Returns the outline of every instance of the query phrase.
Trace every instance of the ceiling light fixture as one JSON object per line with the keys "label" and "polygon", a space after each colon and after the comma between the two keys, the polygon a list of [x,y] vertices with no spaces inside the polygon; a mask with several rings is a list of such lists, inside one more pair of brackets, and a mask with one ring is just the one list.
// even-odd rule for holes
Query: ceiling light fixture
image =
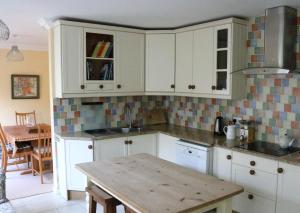
{"label": "ceiling light fixture", "polygon": [[[8,61],[23,61],[24,59],[24,57],[22,53],[19,49],[17,45],[12,45],[11,50],[7,53],[7,57],[6,55]],[[18,35],[13,35],[15,41],[15,37]]]}
{"label": "ceiling light fixture", "polygon": [[8,26],[1,20],[0,21],[0,40],[8,40],[10,33]]}

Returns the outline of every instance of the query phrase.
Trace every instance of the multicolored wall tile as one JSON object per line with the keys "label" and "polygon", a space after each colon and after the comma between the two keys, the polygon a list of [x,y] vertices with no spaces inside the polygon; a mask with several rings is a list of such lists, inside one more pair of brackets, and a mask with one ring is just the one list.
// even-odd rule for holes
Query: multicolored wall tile
{"label": "multicolored wall tile", "polygon": [[[133,96],[129,97],[112,97],[90,98],[79,98],[57,99],[54,100],[54,109],[55,131],[56,133],[78,131],[89,129],[109,127],[119,127],[126,126],[124,111],[125,104],[129,104],[132,110],[132,119],[136,121],[141,125],[143,125],[145,114],[150,110],[154,108],[166,108],[163,97],[149,96]],[[98,105],[82,105],[82,102],[101,102],[104,104]]]}

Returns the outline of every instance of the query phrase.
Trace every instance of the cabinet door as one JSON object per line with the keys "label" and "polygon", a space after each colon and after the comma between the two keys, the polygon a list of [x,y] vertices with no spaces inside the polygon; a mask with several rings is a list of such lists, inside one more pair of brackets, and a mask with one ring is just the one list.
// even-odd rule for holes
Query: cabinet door
{"label": "cabinet door", "polygon": [[159,133],[158,136],[158,157],[171,162],[176,163],[176,141],[180,140],[179,139],[174,137]]}
{"label": "cabinet door", "polygon": [[113,158],[122,157],[127,155],[127,145],[125,145],[125,141],[128,139],[125,137],[121,137],[123,138],[115,138],[111,139],[99,140],[95,141],[94,148],[95,146],[94,157],[95,161],[104,160],[108,160]]}
{"label": "cabinet door", "polygon": [[93,142],[91,141],[69,140],[65,140],[66,151],[67,173],[67,182],[68,190],[86,191],[85,190],[86,185],[87,187],[87,176],[82,173],[75,168],[75,165],[80,163],[91,162],[93,161]]}
{"label": "cabinet door", "polygon": [[83,27],[66,26],[62,25],[61,28],[61,55],[62,77],[62,93],[84,93],[83,80]]}
{"label": "cabinet door", "polygon": [[214,62],[213,60],[214,56],[213,43],[214,39],[213,35],[214,35],[214,28],[206,28],[204,29],[199,29],[194,32],[194,38],[193,61],[193,84],[195,85],[195,89],[192,91],[196,93],[211,94],[212,92],[212,84],[213,78]]}
{"label": "cabinet door", "polygon": [[68,199],[67,184],[66,164],[66,153],[64,140],[59,138],[55,137],[56,149],[57,154],[56,158],[57,164],[56,162],[57,167],[58,183],[59,192],[62,197],[67,200]]}
{"label": "cabinet door", "polygon": [[178,92],[192,92],[192,89],[189,87],[194,84],[193,83],[193,33],[192,31],[188,32],[176,33],[176,64],[175,85],[175,91]]}
{"label": "cabinet door", "polygon": [[[115,73],[115,32],[113,31],[99,29],[89,28],[84,28],[84,80],[86,84],[90,84],[97,85],[96,87],[88,87],[86,92],[106,92],[110,89],[107,88],[112,88],[112,92],[113,90],[116,76]],[[113,85],[110,87],[106,86],[108,85]],[[98,91],[94,89],[97,87]]]}
{"label": "cabinet door", "polygon": [[240,213],[275,213],[276,202],[248,192],[242,192],[244,193],[238,195],[233,198],[232,209]]}
{"label": "cabinet door", "polygon": [[214,49],[215,53],[214,62],[214,76],[213,81],[214,79],[213,85],[214,83],[213,93],[215,94],[224,95],[228,95],[230,90],[230,86],[231,57],[231,49],[232,51],[231,44],[231,28],[232,30],[231,24],[229,24],[220,26],[214,28]]}
{"label": "cabinet door", "polygon": [[128,155],[138,154],[141,153],[145,153],[150,154],[154,156],[157,156],[156,141],[156,134],[146,134],[148,135],[144,135],[128,137],[128,139],[131,143],[128,146]]}
{"label": "cabinet door", "polygon": [[300,178],[300,167],[284,163],[279,163],[279,168],[283,168],[283,173],[278,174],[278,180],[277,201],[277,213],[298,213],[300,209],[300,186],[299,182]]}
{"label": "cabinet door", "polygon": [[144,90],[144,38],[144,34],[133,33],[121,32],[116,32],[116,68],[117,66],[116,75],[117,83],[115,86],[115,92],[143,92]]}
{"label": "cabinet door", "polygon": [[219,178],[227,181],[231,181],[232,163],[232,152],[231,150],[223,149],[218,147],[214,147],[213,160],[213,175]]}
{"label": "cabinet door", "polygon": [[174,92],[174,87],[173,89],[175,74],[175,34],[147,34],[146,37],[146,91],[163,92]]}
{"label": "cabinet door", "polygon": [[232,164],[232,182],[239,185],[243,186],[247,191],[251,192],[271,200],[276,200],[277,180],[277,175],[275,174],[271,174],[271,173],[248,167],[240,166],[241,165]]}

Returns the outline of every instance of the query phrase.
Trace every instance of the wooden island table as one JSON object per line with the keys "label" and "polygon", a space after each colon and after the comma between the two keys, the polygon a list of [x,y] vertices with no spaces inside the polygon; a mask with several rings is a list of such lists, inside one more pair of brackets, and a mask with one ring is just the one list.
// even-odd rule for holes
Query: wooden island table
{"label": "wooden island table", "polygon": [[208,211],[216,208],[218,213],[232,213],[232,197],[244,191],[242,187],[228,182],[222,181],[214,177],[206,175],[147,154],[139,154],[126,157],[118,158],[111,160],[77,164],[76,168],[86,175],[90,181],[131,209],[139,213],[165,213],[186,212],[199,213]]}

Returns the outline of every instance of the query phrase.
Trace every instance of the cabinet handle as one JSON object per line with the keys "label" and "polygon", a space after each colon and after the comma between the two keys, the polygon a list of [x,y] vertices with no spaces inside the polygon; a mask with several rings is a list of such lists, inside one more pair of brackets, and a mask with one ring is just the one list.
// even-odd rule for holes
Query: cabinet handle
{"label": "cabinet handle", "polygon": [[253,166],[257,165],[256,164],[256,162],[254,161],[250,161],[250,165]]}
{"label": "cabinet handle", "polygon": [[129,140],[129,144],[133,144],[133,141],[131,140]]}
{"label": "cabinet handle", "polygon": [[120,83],[119,85],[118,83],[117,88],[120,89],[121,87]]}
{"label": "cabinet handle", "polygon": [[192,154],[192,151],[189,150],[188,153]]}
{"label": "cabinet handle", "polygon": [[212,90],[216,90],[216,86],[212,86],[211,88]]}
{"label": "cabinet handle", "polygon": [[195,85],[192,85],[192,89],[195,89],[196,88]]}
{"label": "cabinet handle", "polygon": [[125,139],[124,144],[128,144],[130,142],[126,140]]}
{"label": "cabinet handle", "polygon": [[192,89],[192,85],[188,85],[188,89]]}
{"label": "cabinet handle", "polygon": [[279,174],[283,173],[284,169],[283,171],[283,168],[278,168],[277,171]]}
{"label": "cabinet handle", "polygon": [[92,149],[94,147],[92,145],[88,145],[88,149]]}
{"label": "cabinet handle", "polygon": [[175,87],[175,85],[173,84],[171,84],[171,88],[174,89]]}
{"label": "cabinet handle", "polygon": [[249,174],[250,172],[250,175],[255,175],[255,171],[254,170],[250,170]]}
{"label": "cabinet handle", "polygon": [[254,196],[252,194],[248,194],[248,198],[249,200],[253,200]]}
{"label": "cabinet handle", "polygon": [[85,85],[81,85],[80,88],[83,89],[85,88]]}
{"label": "cabinet handle", "polygon": [[231,155],[227,155],[226,157],[229,161],[230,159],[231,161],[232,157]]}
{"label": "cabinet handle", "polygon": [[103,85],[99,85],[99,88],[102,89],[105,87]]}

